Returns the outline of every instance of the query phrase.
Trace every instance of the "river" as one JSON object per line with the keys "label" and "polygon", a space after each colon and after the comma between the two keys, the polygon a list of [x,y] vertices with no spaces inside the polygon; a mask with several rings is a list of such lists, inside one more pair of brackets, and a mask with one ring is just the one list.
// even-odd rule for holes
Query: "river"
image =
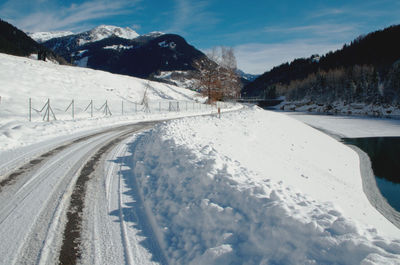
{"label": "river", "polygon": [[374,173],[377,185],[382,195],[393,208],[400,212],[400,137],[368,137],[364,138],[344,138],[343,141],[347,144],[355,145],[367,153],[371,161],[372,168]]}

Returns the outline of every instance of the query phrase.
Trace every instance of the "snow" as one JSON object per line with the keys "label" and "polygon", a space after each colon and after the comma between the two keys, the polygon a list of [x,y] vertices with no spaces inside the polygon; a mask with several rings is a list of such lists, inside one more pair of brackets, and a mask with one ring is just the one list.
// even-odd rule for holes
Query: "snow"
{"label": "snow", "polygon": [[83,57],[80,59],[76,61],[75,62],[78,67],[81,67],[86,68],[87,66],[88,61],[89,57],[88,56],[84,56],[86,57]]}
{"label": "snow", "polygon": [[[205,99],[195,92],[174,86],[131,77],[83,68],[57,65],[53,63],[0,54],[0,150],[6,150],[28,145],[56,136],[67,135],[73,132],[86,130],[118,124],[143,120],[162,119],[198,114],[215,112],[215,107],[212,111],[209,106],[200,106]],[[34,110],[41,110],[49,97],[51,101],[51,106],[56,115],[57,120],[46,123],[41,122],[45,111],[38,113]],[[143,98],[147,86],[147,95],[149,102],[150,113],[143,113],[143,106],[139,104]],[[112,118],[105,117],[103,111],[99,109],[107,101],[110,109],[113,114]],[[65,111],[73,99],[75,104],[75,121],[71,116],[71,109]],[[28,122],[29,97],[32,101],[32,122]],[[180,105],[180,112],[169,112],[170,102],[175,108],[178,101]],[[90,108],[84,111],[92,99],[94,107],[94,115],[91,119]],[[124,101],[124,115],[121,115],[121,105]]]}
{"label": "snow", "polygon": [[101,25],[89,31],[82,33],[88,36],[79,39],[79,45],[83,45],[87,43],[92,42],[98,41],[112,36],[114,35],[121,38],[128,39],[132,39],[136,38],[140,35],[139,34],[130,28],[128,27],[123,28],[109,25]]}
{"label": "snow", "polygon": [[172,121],[158,126],[153,131],[143,134],[132,146],[134,157],[134,176],[137,180],[147,212],[154,221],[156,234],[170,264],[383,264],[398,264],[400,257],[400,230],[383,217],[371,206],[362,189],[358,155],[353,150],[325,134],[285,115],[253,108],[234,113],[224,114],[221,119],[214,117],[196,117]]}
{"label": "snow", "polygon": [[132,49],[134,46],[117,45],[112,45],[110,46],[106,46],[102,49],[112,49],[117,50],[128,49]]}
{"label": "snow", "polygon": [[74,33],[70,31],[54,31],[52,32],[42,32],[28,33],[29,36],[36,41],[40,43],[42,43],[53,38],[65,37],[66,36],[73,35]]}
{"label": "snow", "polygon": [[176,85],[176,86],[189,89],[193,89],[194,86],[195,88],[195,82],[193,78],[193,74],[189,71],[161,71],[160,73],[154,76],[154,78],[164,80]]}
{"label": "snow", "polygon": [[328,114],[333,115],[355,115],[364,116],[379,117],[400,118],[400,110],[399,106],[387,104],[378,104],[352,103],[348,104],[342,101],[336,101],[331,103],[319,104],[309,101],[301,101],[287,102],[283,101],[279,106],[282,110],[289,111],[294,111],[314,113]]}
{"label": "snow", "polygon": [[163,42],[159,42],[158,45],[163,48],[169,48],[174,49],[176,48],[176,44],[177,43],[173,42],[161,41]]}
{"label": "snow", "polygon": [[165,34],[166,33],[158,31],[154,31],[149,33],[143,35],[143,36],[152,37],[156,38],[157,37],[161,36]]}
{"label": "snow", "polygon": [[[196,93],[177,87],[126,76],[0,54],[0,174],[65,141],[114,126],[142,121],[181,118],[160,123],[154,129],[136,134],[117,146],[105,159],[105,179],[92,178],[88,190],[89,207],[85,209],[83,240],[83,258],[87,263],[110,264],[133,263],[150,264],[164,261],[169,264],[400,264],[400,230],[387,220],[370,204],[363,191],[357,153],[330,136],[295,119],[301,119],[317,127],[335,134],[349,137],[372,134],[399,135],[399,122],[394,120],[304,116],[265,111],[255,107],[243,109],[239,106],[222,106],[239,111],[223,113],[218,119],[214,110],[197,103],[205,100]],[[54,182],[41,181],[41,190],[51,190],[50,186],[57,182],[62,170],[76,164],[74,152],[86,159],[86,150],[93,149],[99,139],[87,140],[90,146],[75,146],[56,157],[47,176]],[[42,115],[34,114],[32,123],[27,121],[28,98],[32,98],[33,108],[40,109],[49,97],[58,120],[41,122]],[[83,110],[92,99],[97,110],[107,99],[114,116],[107,117],[98,113],[93,117]],[[129,112],[129,105],[142,101],[145,89],[153,112]],[[180,102],[181,112],[155,111],[163,102],[168,104]],[[74,120],[65,110],[74,98],[77,112]],[[34,214],[36,208],[26,204],[21,213]],[[53,251],[52,241],[46,239],[44,253]],[[126,115],[117,115],[122,101],[126,102]],[[16,257],[15,249],[24,243],[13,242],[10,252]],[[27,186],[36,186],[35,180],[28,179]],[[214,116],[183,117],[210,113]],[[51,203],[68,203],[65,198]],[[35,193],[31,193],[32,199],[41,200]],[[188,102],[193,108],[185,111]],[[44,199],[47,192],[39,192]],[[60,174],[49,174],[55,170]],[[0,226],[6,232],[8,227]]]}
{"label": "snow", "polygon": [[322,115],[299,112],[284,112],[285,114],[290,116],[309,125],[340,137],[341,138],[379,137],[383,137],[400,136],[400,120],[396,119],[389,119],[368,117],[331,115]]}

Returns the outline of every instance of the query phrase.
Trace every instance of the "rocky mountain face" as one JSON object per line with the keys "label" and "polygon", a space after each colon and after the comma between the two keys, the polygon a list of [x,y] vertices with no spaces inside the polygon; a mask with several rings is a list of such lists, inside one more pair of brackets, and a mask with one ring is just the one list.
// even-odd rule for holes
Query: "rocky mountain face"
{"label": "rocky mountain face", "polygon": [[110,26],[101,26],[92,30],[78,34],[50,39],[42,44],[74,64],[84,67],[107,71],[114,73],[146,78],[153,76],[162,71],[182,71],[193,70],[193,61],[206,55],[187,43],[182,37],[172,34],[165,34],[156,32],[140,36],[135,32],[127,27],[126,29]]}

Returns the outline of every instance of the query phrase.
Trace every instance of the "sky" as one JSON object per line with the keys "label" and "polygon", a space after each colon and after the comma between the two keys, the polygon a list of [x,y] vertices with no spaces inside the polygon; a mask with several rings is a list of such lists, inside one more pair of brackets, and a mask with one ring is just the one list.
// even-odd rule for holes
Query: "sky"
{"label": "sky", "polygon": [[85,31],[102,24],[129,27],[141,34],[157,31],[179,34],[185,38],[190,44],[203,51],[207,51],[217,46],[228,46],[234,48],[239,68],[248,73],[260,74],[282,63],[289,62],[296,58],[308,57],[314,54],[322,54],[339,49],[359,36],[396,24],[400,24],[400,0],[257,0],[253,1],[233,0],[165,0],[161,1],[143,0],[27,0],[0,0],[0,18],[27,32],[68,30],[77,33]]}

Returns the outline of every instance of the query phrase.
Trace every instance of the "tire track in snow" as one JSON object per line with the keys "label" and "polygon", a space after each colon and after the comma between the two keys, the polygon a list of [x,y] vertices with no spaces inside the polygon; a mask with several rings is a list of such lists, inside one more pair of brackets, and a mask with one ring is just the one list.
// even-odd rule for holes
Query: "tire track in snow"
{"label": "tire track in snow", "polygon": [[84,264],[128,264],[132,265],[163,264],[168,264],[164,256],[145,211],[143,201],[139,195],[139,191],[134,183],[132,153],[132,141],[141,136],[139,132],[117,144],[108,154],[103,157],[103,168],[99,167],[94,173],[95,177],[88,182],[88,187],[83,215],[82,233],[82,258],[79,263]]}
{"label": "tire track in snow", "polygon": [[[143,123],[139,125],[127,125],[111,128],[82,137],[66,141],[60,138],[61,145],[30,160],[9,175],[14,174],[12,179],[4,184],[0,193],[0,233],[2,237],[0,244],[0,264],[55,264],[58,260],[58,254],[62,240],[61,233],[65,224],[66,211],[78,174],[86,160],[102,146],[123,133],[149,123]],[[35,148],[34,155],[39,150],[45,149]],[[55,146],[54,142],[44,148],[48,148],[51,145]],[[26,155],[22,161],[30,156]]]}
{"label": "tire track in snow", "polygon": [[[73,186],[74,182],[74,176],[79,169],[83,158],[92,152],[93,146],[98,144],[104,140],[102,136],[92,138],[87,138],[87,142],[82,142],[83,146],[79,145],[72,145],[68,149],[49,157],[35,166],[35,170],[28,170],[19,176],[14,185],[8,186],[0,195],[0,216],[1,220],[0,231],[4,240],[0,244],[0,250],[3,261],[7,264],[27,264],[36,263],[43,260],[41,252],[46,244],[46,240],[53,231],[50,230],[60,224],[61,212],[64,212],[65,199],[69,200],[69,187]],[[35,180],[31,181],[33,173]]]}
{"label": "tire track in snow", "polygon": [[59,264],[75,264],[82,258],[82,251],[81,247],[82,241],[81,235],[82,231],[82,218],[87,187],[87,183],[92,177],[96,177],[93,174],[104,156],[110,149],[134,132],[142,129],[147,126],[152,126],[157,122],[143,122],[145,123],[140,123],[121,133],[110,141],[106,142],[90,159],[83,167],[79,174],[74,190],[72,193],[67,215],[67,221],[64,230],[63,237],[63,241],[60,252],[59,259]]}

